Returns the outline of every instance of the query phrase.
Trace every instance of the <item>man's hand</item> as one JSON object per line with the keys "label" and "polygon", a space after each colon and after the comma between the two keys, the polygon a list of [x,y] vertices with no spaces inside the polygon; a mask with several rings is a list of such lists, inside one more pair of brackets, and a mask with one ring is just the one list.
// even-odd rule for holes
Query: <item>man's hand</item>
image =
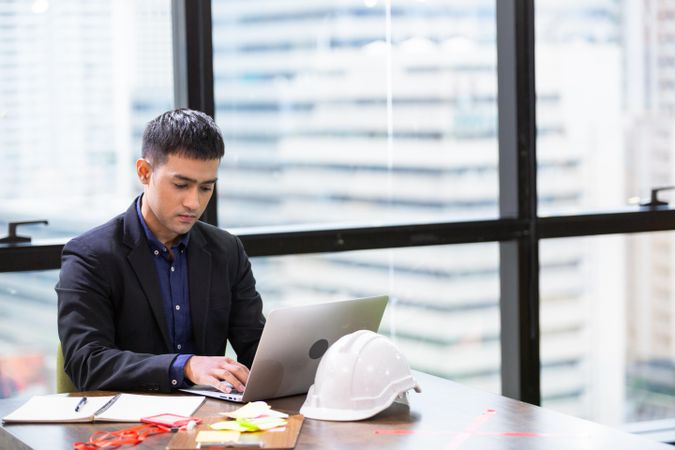
{"label": "man's hand", "polygon": [[232,389],[230,385],[239,391],[244,391],[249,374],[249,368],[228,357],[206,356],[192,356],[187,362],[184,367],[184,375],[191,381],[196,384],[203,384],[212,386],[226,393],[230,393]]}

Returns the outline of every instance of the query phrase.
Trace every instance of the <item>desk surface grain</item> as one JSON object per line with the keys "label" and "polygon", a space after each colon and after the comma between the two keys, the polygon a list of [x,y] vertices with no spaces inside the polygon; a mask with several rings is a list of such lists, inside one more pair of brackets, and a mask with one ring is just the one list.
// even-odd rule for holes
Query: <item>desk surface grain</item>
{"label": "desk surface grain", "polygon": [[[420,394],[410,392],[410,406],[396,404],[371,419],[358,422],[331,422],[305,419],[296,449],[427,449],[450,450],[540,449],[549,450],[590,449],[613,449],[667,450],[673,447],[587,421],[475,389],[443,379],[414,372],[424,391]],[[0,449],[70,449],[74,441],[86,441],[91,433],[101,430],[110,431],[128,427],[129,424],[96,423],[92,424],[50,424],[46,425],[22,424],[3,425],[0,429]],[[220,412],[235,409],[240,405],[208,398],[196,415],[203,417],[213,416]],[[297,413],[305,396],[295,396],[268,401],[275,408]],[[166,434],[151,437],[134,449],[164,449],[172,436]],[[0,417],[6,415],[20,405],[20,401],[9,399],[0,401]]]}

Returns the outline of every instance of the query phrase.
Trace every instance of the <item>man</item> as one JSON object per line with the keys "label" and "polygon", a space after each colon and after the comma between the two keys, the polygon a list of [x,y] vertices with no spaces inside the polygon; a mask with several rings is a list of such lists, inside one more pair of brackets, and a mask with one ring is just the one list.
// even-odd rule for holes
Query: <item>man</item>
{"label": "man", "polygon": [[[244,389],[264,324],[261,299],[256,289],[250,263],[239,239],[225,231],[198,221],[212,195],[217,178],[217,170],[224,151],[222,136],[213,120],[202,112],[180,109],[162,114],[147,125],[143,137],[142,158],[136,161],[136,173],[143,186],[143,194],[134,201],[126,212],[68,242],[63,250],[60,277],[56,289],[58,296],[58,330],[64,353],[64,369],[78,389],[169,391],[192,384],[209,384],[225,392]],[[237,354],[239,362],[223,356],[228,338]]]}

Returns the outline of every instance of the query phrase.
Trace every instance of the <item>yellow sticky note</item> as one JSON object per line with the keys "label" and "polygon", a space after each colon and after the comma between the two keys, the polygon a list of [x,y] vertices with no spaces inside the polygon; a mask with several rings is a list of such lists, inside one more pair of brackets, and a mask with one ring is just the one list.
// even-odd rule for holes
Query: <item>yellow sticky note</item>
{"label": "yellow sticky note", "polygon": [[255,402],[250,402],[238,409],[234,411],[222,413],[221,414],[228,417],[235,419],[245,419],[258,417],[265,414],[269,411],[271,407],[266,402],[262,401],[257,401]]}
{"label": "yellow sticky note", "polygon": [[196,443],[218,443],[237,442],[239,438],[240,433],[236,431],[199,431],[196,438]]}
{"label": "yellow sticky note", "polygon": [[220,421],[222,422],[217,422],[210,425],[210,428],[214,430],[227,430],[241,432],[250,431],[250,427],[245,426],[236,421]]}
{"label": "yellow sticky note", "polygon": [[227,430],[243,432],[247,432],[262,431],[271,429],[286,425],[287,419],[263,417],[264,418],[248,419],[238,419],[235,421],[222,421],[211,424],[209,428],[216,430]]}
{"label": "yellow sticky note", "polygon": [[265,417],[265,418],[250,419],[246,420],[242,419],[238,419],[237,422],[244,426],[254,430],[267,430],[275,428],[286,425],[287,420],[282,418],[269,418]]}

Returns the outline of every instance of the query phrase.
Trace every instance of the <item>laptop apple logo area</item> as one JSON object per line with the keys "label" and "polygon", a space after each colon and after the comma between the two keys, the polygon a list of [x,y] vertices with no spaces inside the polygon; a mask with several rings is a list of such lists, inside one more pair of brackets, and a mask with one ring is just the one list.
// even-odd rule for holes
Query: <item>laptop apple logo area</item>
{"label": "laptop apple logo area", "polygon": [[309,358],[315,360],[320,359],[327,350],[329,346],[327,339],[319,339],[312,345],[310,349],[308,354]]}
{"label": "laptop apple logo area", "polygon": [[377,332],[388,300],[387,295],[350,300],[282,308],[272,311],[269,315],[252,365],[245,393],[233,392],[226,394],[209,386],[195,386],[181,391],[237,402],[245,402],[268,399],[306,393],[313,382],[320,359],[332,343],[347,334],[363,329]]}

